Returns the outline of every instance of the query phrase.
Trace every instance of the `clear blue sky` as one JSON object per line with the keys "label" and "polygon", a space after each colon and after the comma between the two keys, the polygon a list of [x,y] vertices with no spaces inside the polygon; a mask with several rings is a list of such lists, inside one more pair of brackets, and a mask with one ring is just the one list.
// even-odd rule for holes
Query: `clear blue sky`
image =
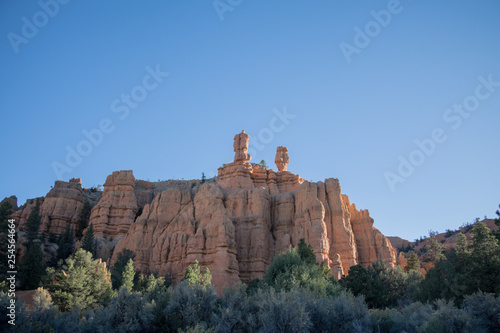
{"label": "clear blue sky", "polygon": [[[290,150],[289,170],[315,182],[331,177],[340,178],[342,189],[360,209],[368,209],[382,233],[413,239],[431,230],[443,231],[484,216],[493,217],[500,201],[500,87],[494,82],[500,82],[500,1],[401,1],[398,6],[388,1],[218,1],[219,14],[211,1],[70,1],[55,8],[52,1],[41,0],[51,15],[44,14],[38,1],[8,1],[0,3],[0,53],[1,125],[0,198],[16,194],[21,205],[28,198],[45,195],[58,177],[53,168],[54,161],[66,165],[66,148],[88,150],[82,131],[96,129],[104,119],[104,128],[112,127],[72,171],[64,172],[60,178],[81,177],[85,188],[101,184],[112,171],[132,169],[138,179],[200,178],[203,171],[208,176],[215,175],[219,166],[233,160],[232,136],[244,129],[259,146],[254,162],[265,160],[274,167],[275,146],[284,145]],[[435,128],[442,130],[428,156],[418,152],[415,140],[430,139]],[[420,165],[398,174],[399,156]],[[474,111],[459,114],[452,105],[466,103]],[[121,96],[133,93],[138,102],[129,108]],[[157,69],[170,74],[156,81],[147,74]],[[296,116],[284,122],[276,117],[276,110]],[[388,172],[401,178],[390,186],[386,179]],[[477,77],[492,81],[486,88]],[[380,14],[377,24],[371,10]]]}

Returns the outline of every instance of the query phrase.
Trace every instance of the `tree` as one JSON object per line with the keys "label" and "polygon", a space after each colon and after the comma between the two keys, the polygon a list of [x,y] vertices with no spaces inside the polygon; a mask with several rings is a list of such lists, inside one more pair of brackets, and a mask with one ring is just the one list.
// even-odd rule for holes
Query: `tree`
{"label": "tree", "polygon": [[27,233],[25,245],[28,249],[32,245],[35,239],[37,239],[41,221],[41,217],[39,212],[40,208],[40,200],[36,199],[35,205],[31,211],[27,219],[25,226],[25,230]]}
{"label": "tree", "polygon": [[105,265],[101,260],[92,260],[92,254],[82,249],[78,249],[75,254],[69,257],[56,269],[52,268],[48,268],[44,286],[51,294],[53,302],[62,311],[69,311],[73,306],[77,306],[81,309],[90,308],[107,304],[111,296],[111,287],[110,274]]}
{"label": "tree", "polygon": [[419,270],[420,266],[420,264],[418,256],[416,253],[412,253],[408,259],[407,262],[406,266],[404,267],[404,271],[407,272],[411,271],[412,270]]}
{"label": "tree", "polygon": [[[15,233],[13,238],[8,237],[8,233],[9,229],[8,225],[8,220],[12,212],[12,205],[7,201],[5,201],[0,204],[0,281],[5,281],[6,276],[6,272],[9,270],[7,266],[8,264],[8,257],[9,253],[8,249],[9,245],[9,239],[15,239],[16,235]],[[11,249],[12,254],[14,254],[13,250]]]}
{"label": "tree", "polygon": [[278,291],[290,291],[296,289],[304,289],[320,295],[336,295],[339,291],[338,285],[330,275],[330,270],[323,265],[318,265],[312,258],[309,247],[304,243],[300,247],[305,259],[303,259],[299,253],[298,249],[290,247],[289,250],[275,257],[268,268],[264,277],[264,286],[271,287]]}
{"label": "tree", "polygon": [[312,248],[311,245],[305,243],[304,239],[303,238],[299,240],[298,248],[298,252],[301,259],[308,264],[315,264],[316,262],[316,256],[315,256]]}
{"label": "tree", "polygon": [[189,285],[199,284],[203,286],[211,285],[211,281],[212,277],[208,267],[205,269],[204,273],[201,273],[201,269],[199,265],[197,260],[195,260],[195,263],[191,266],[189,266],[186,270],[185,275],[183,280],[187,281]]}
{"label": "tree", "polygon": [[134,286],[134,281],[135,273],[134,269],[133,260],[129,259],[122,274],[122,287],[124,287],[129,291],[127,292],[131,292]]}
{"label": "tree", "polygon": [[436,238],[436,232],[431,231],[429,237],[430,235],[430,244],[426,245],[426,251],[428,256],[427,259],[435,263],[445,258],[443,254],[443,245],[438,242]]}
{"label": "tree", "polygon": [[206,177],[204,173],[205,172],[202,172],[201,181],[202,184],[205,183],[206,179]]}
{"label": "tree", "polygon": [[64,233],[60,235],[58,245],[56,261],[63,260],[69,257],[74,251],[74,239],[73,230],[70,226],[69,224],[68,224]]}
{"label": "tree", "polygon": [[[495,219],[495,223],[499,228],[500,226],[500,210],[497,210],[496,212],[497,218]],[[494,232],[494,236],[500,241],[500,227],[498,230]],[[500,204],[499,207],[500,209]]]}
{"label": "tree", "polygon": [[467,279],[467,294],[471,294],[480,290],[484,292],[500,293],[500,247],[498,239],[492,235],[490,230],[483,222],[477,222],[474,226],[471,232],[473,235],[469,258],[467,261],[466,273]]}
{"label": "tree", "polygon": [[259,164],[261,165],[262,169],[267,170],[268,168],[266,163],[265,160],[261,160]]}
{"label": "tree", "polygon": [[86,233],[83,238],[81,248],[91,253],[92,253],[94,257],[96,254],[96,247],[93,229],[93,224],[90,224],[89,228],[88,228]]}
{"label": "tree", "polygon": [[114,289],[119,289],[122,284],[122,276],[129,259],[135,259],[135,253],[128,249],[123,249],[118,255],[117,260],[111,269],[111,277],[112,285]]}
{"label": "tree", "polygon": [[88,225],[91,213],[91,208],[90,204],[88,200],[85,200],[82,208],[79,215],[78,226],[75,235],[77,238],[81,238],[83,234],[84,229],[88,227]]}
{"label": "tree", "polygon": [[40,246],[39,242],[34,242],[26,251],[22,258],[19,270],[20,272],[20,278],[21,288],[25,290],[30,290],[39,287],[40,282],[44,274],[45,269],[45,265],[43,259],[43,253]]}

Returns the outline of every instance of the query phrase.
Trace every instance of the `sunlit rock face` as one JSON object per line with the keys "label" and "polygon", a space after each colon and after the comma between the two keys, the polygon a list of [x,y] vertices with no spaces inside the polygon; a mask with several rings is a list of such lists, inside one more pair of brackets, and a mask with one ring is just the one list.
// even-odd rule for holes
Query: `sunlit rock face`
{"label": "sunlit rock face", "polygon": [[[233,147],[235,156],[233,161],[218,169],[218,177],[206,180],[175,180],[152,182],[135,179],[132,171],[116,171],[107,177],[103,191],[92,191],[82,188],[80,179],[73,179],[69,182],[58,181],[45,198],[41,198],[42,232],[61,234],[69,223],[76,230],[79,215],[86,199],[92,208],[89,222],[93,225],[98,247],[98,256],[113,263],[124,248],[136,253],[134,264],[141,272],[163,275],[171,272],[179,281],[183,276],[186,268],[197,260],[201,266],[208,267],[213,277],[212,281],[218,290],[241,281],[247,283],[256,278],[262,278],[268,266],[276,255],[299,243],[302,238],[311,245],[318,261],[326,264],[337,279],[348,272],[350,267],[359,263],[366,265],[380,259],[393,267],[396,262],[395,253],[388,239],[373,227],[373,220],[366,210],[358,210],[341,191],[339,181],[331,177],[322,182],[309,182],[289,171],[289,153],[286,147],[277,147],[275,162],[278,171],[250,162],[251,156],[247,153],[250,136],[243,131],[234,137]],[[35,204],[30,201],[14,213],[22,227]]]}
{"label": "sunlit rock face", "polygon": [[[276,160],[280,171],[268,170],[257,164],[248,163],[251,157],[247,154],[249,135],[243,132],[235,136],[233,146],[235,154],[234,161],[219,168],[218,178],[202,183],[198,181],[173,181],[162,184],[133,180],[131,171],[119,177],[128,178],[127,185],[115,180],[109,182],[114,184],[108,197],[106,185],[103,195],[102,204],[110,213],[92,212],[93,222],[100,235],[114,235],[112,264],[123,249],[130,249],[136,253],[135,266],[143,272],[155,272],[162,275],[172,271],[178,280],[183,276],[186,268],[197,260],[201,265],[209,268],[213,276],[213,282],[219,290],[240,281],[247,283],[253,279],[262,277],[274,256],[297,244],[302,238],[312,246],[318,262],[324,262],[337,278],[347,273],[350,267],[359,263],[367,265],[376,260],[383,260],[393,267],[396,261],[395,253],[389,242],[373,225],[373,221],[366,210],[358,211],[341,192],[339,181],[333,178],[317,183],[304,181],[301,177],[286,170],[289,162],[288,151],[285,147],[278,147]],[[143,212],[136,217],[137,210],[141,207]]]}

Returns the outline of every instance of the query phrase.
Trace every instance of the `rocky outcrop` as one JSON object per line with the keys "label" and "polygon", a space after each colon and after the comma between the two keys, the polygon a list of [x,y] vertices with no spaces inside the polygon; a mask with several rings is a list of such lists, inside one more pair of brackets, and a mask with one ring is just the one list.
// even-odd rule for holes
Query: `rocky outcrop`
{"label": "rocky outcrop", "polygon": [[[262,277],[274,256],[297,244],[302,238],[311,245],[318,261],[324,262],[338,279],[347,273],[350,267],[359,263],[367,266],[376,260],[383,260],[393,267],[397,259],[389,242],[373,225],[373,221],[366,210],[358,211],[341,192],[339,181],[335,179],[328,179],[323,182],[304,182],[301,177],[283,169],[277,172],[247,162],[248,135],[242,132],[234,138],[235,161],[219,168],[219,181],[212,183],[180,183],[161,188],[150,203],[145,204],[143,211],[134,223],[131,214],[121,215],[131,227],[117,244],[113,253],[112,264],[123,249],[130,249],[136,253],[136,267],[143,272],[156,272],[161,275],[171,271],[180,279],[186,268],[196,260],[212,272],[214,283],[219,290],[224,286],[240,281],[247,283],[253,279]],[[122,187],[122,191],[132,194],[134,189]],[[120,198],[126,198],[128,194],[122,193]],[[135,201],[137,202],[137,189],[135,189]],[[288,156],[282,159],[288,163]],[[103,200],[106,196],[106,185]]]}
{"label": "rocky outcrop", "polygon": [[21,231],[37,200],[40,200],[40,212],[41,218],[40,233],[47,235],[51,233],[58,235],[62,234],[68,226],[74,230],[78,229],[78,223],[81,211],[85,201],[88,201],[91,207],[95,205],[99,200],[101,196],[101,191],[85,189],[81,187],[81,179],[72,178],[69,182],[61,181],[56,181],[52,188],[45,197],[29,200],[16,211],[12,215]]}
{"label": "rocky outcrop", "polygon": [[278,146],[280,147],[277,147],[277,150],[275,158],[275,162],[278,169],[278,171],[282,172],[283,171],[287,171],[287,166],[289,162],[288,148],[282,146]]}
{"label": "rocky outcrop", "polygon": [[[278,147],[276,157],[277,171],[258,164],[248,163],[251,157],[248,153],[249,136],[243,131],[234,137],[234,161],[218,169],[218,177],[207,180],[175,180],[152,182],[136,179],[131,171],[116,171],[107,177],[103,192],[83,189],[79,178],[66,182],[58,181],[45,198],[41,198],[42,231],[61,234],[68,224],[76,228],[83,203],[88,200],[92,206],[90,219],[98,245],[98,256],[113,264],[122,250],[129,249],[136,253],[135,266],[144,273],[157,273],[161,276],[171,271],[179,281],[187,267],[195,262],[210,269],[217,290],[240,281],[246,283],[256,278],[262,278],[273,258],[291,246],[296,246],[301,239],[312,246],[318,262],[323,262],[337,279],[348,272],[350,267],[359,263],[366,266],[377,260],[382,260],[393,266],[396,261],[394,250],[386,237],[373,227],[373,220],[366,210],[358,210],[341,191],[338,179],[331,178],[321,182],[308,182],[288,170],[289,156],[286,147]],[[35,203],[30,201],[14,213],[22,226]]]}

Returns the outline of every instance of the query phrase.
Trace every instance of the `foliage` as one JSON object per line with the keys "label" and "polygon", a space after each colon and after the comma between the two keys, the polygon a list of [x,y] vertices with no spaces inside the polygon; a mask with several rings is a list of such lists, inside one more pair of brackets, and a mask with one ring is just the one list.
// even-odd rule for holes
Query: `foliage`
{"label": "foliage", "polygon": [[302,255],[305,259],[302,258],[298,250],[292,247],[287,251],[275,257],[266,272],[263,282],[265,287],[271,287],[278,291],[289,291],[295,289],[302,288],[321,295],[335,295],[339,293],[340,289],[334,279],[330,277],[330,271],[323,265],[319,265],[312,261],[312,259],[309,246],[301,246]]}
{"label": "foliage", "polygon": [[122,284],[122,275],[125,268],[129,260],[135,258],[135,253],[128,249],[123,249],[118,255],[117,260],[111,269],[111,278],[113,289],[119,289]]}
{"label": "foliage", "polygon": [[45,288],[50,291],[54,303],[62,311],[69,311],[72,306],[78,306],[83,309],[106,304],[111,296],[111,290],[110,275],[105,265],[99,260],[92,260],[92,254],[82,249],[78,249],[74,255],[66,259],[57,269],[51,268],[47,268],[47,275],[45,278]]}
{"label": "foliage", "polygon": [[[7,264],[8,264],[9,246],[9,239],[13,239],[8,237],[8,220],[13,211],[12,210],[12,205],[7,201],[5,201],[0,204],[0,281],[4,281],[7,276],[6,273],[9,270]],[[16,240],[16,234],[14,234],[14,240]],[[13,250],[11,248],[11,255],[12,253]]]}
{"label": "foliage", "polygon": [[78,223],[78,227],[76,231],[75,235],[77,238],[81,238],[83,234],[84,229],[88,227],[89,222],[91,213],[91,208],[90,204],[88,200],[85,200],[79,215]]}
{"label": "foliage", "polygon": [[316,257],[314,254],[313,249],[311,245],[305,243],[304,239],[303,238],[299,240],[298,248],[298,252],[300,257],[305,263],[310,264],[315,264],[316,262]]}
{"label": "foliage", "polygon": [[212,278],[210,272],[208,268],[205,268],[205,269],[204,273],[201,273],[201,269],[199,265],[197,259],[194,264],[195,265],[189,266],[186,270],[185,275],[183,280],[187,281],[190,285],[199,284],[203,286],[206,286],[211,284],[211,280]]}
{"label": "foliage", "polygon": [[63,260],[67,258],[74,252],[75,246],[74,239],[74,235],[72,227],[68,224],[66,228],[64,233],[60,235],[58,243],[58,246],[56,258],[56,262],[60,261],[58,260]]}
{"label": "foliage", "polygon": [[445,259],[445,257],[443,253],[443,245],[442,245],[437,241],[436,237],[436,233],[431,231],[429,236],[429,240],[430,244],[425,245],[426,254],[424,260],[425,261],[430,261],[435,263],[441,260]]}
{"label": "foliage", "polygon": [[434,268],[430,269],[421,285],[419,298],[423,301],[431,301],[439,298],[443,298],[447,300],[452,300],[459,304],[463,301],[464,297],[479,291],[494,293],[500,293],[500,253],[500,247],[499,242],[492,234],[484,223],[478,222],[472,227],[472,244],[468,244],[464,235],[460,233],[457,236],[457,246],[455,250],[448,254],[447,260],[442,260],[436,264]]}
{"label": "foliage", "polygon": [[21,289],[28,290],[34,289],[39,287],[41,281],[45,271],[45,265],[43,259],[43,253],[39,243],[36,242],[31,244],[31,246],[27,248],[26,252],[23,256],[21,261],[19,270],[20,272],[20,281]]}
{"label": "foliage", "polygon": [[25,244],[28,249],[38,237],[39,230],[41,221],[40,210],[40,200],[36,198],[35,204],[28,217],[25,224],[25,230],[27,234],[26,236],[26,240]]}
{"label": "foliage", "polygon": [[172,294],[171,298],[167,306],[164,310],[164,314],[166,318],[167,327],[169,331],[175,331],[200,324],[209,327],[215,318],[213,316],[213,312],[217,310],[219,299],[212,284],[204,285],[200,283],[190,283],[186,280],[179,283],[177,287]]}
{"label": "foliage", "polygon": [[134,269],[133,260],[129,259],[122,274],[122,287],[126,287],[124,288],[129,292],[131,292],[134,286],[134,281],[135,273]]}
{"label": "foliage", "polygon": [[407,302],[412,299],[418,284],[422,278],[421,273],[416,271],[404,272],[399,266],[394,269],[390,268],[385,262],[374,262],[372,266],[366,268],[361,265],[355,265],[350,268],[348,276],[341,277],[340,284],[348,289],[355,295],[364,295],[367,304],[371,308],[380,308],[397,305],[398,301],[402,301]]}
{"label": "foliage", "polygon": [[49,292],[40,286],[39,288],[37,288],[33,296],[33,310],[38,311],[42,311],[49,310],[53,308],[52,298]]}
{"label": "foliage", "polygon": [[94,237],[93,224],[90,224],[83,238],[81,248],[91,253],[92,253],[94,257],[96,254],[96,241]]}
{"label": "foliage", "polygon": [[412,253],[408,259],[407,262],[406,266],[404,267],[404,271],[408,273],[409,271],[414,270],[419,270],[420,266],[420,264],[418,256],[416,253]]}

